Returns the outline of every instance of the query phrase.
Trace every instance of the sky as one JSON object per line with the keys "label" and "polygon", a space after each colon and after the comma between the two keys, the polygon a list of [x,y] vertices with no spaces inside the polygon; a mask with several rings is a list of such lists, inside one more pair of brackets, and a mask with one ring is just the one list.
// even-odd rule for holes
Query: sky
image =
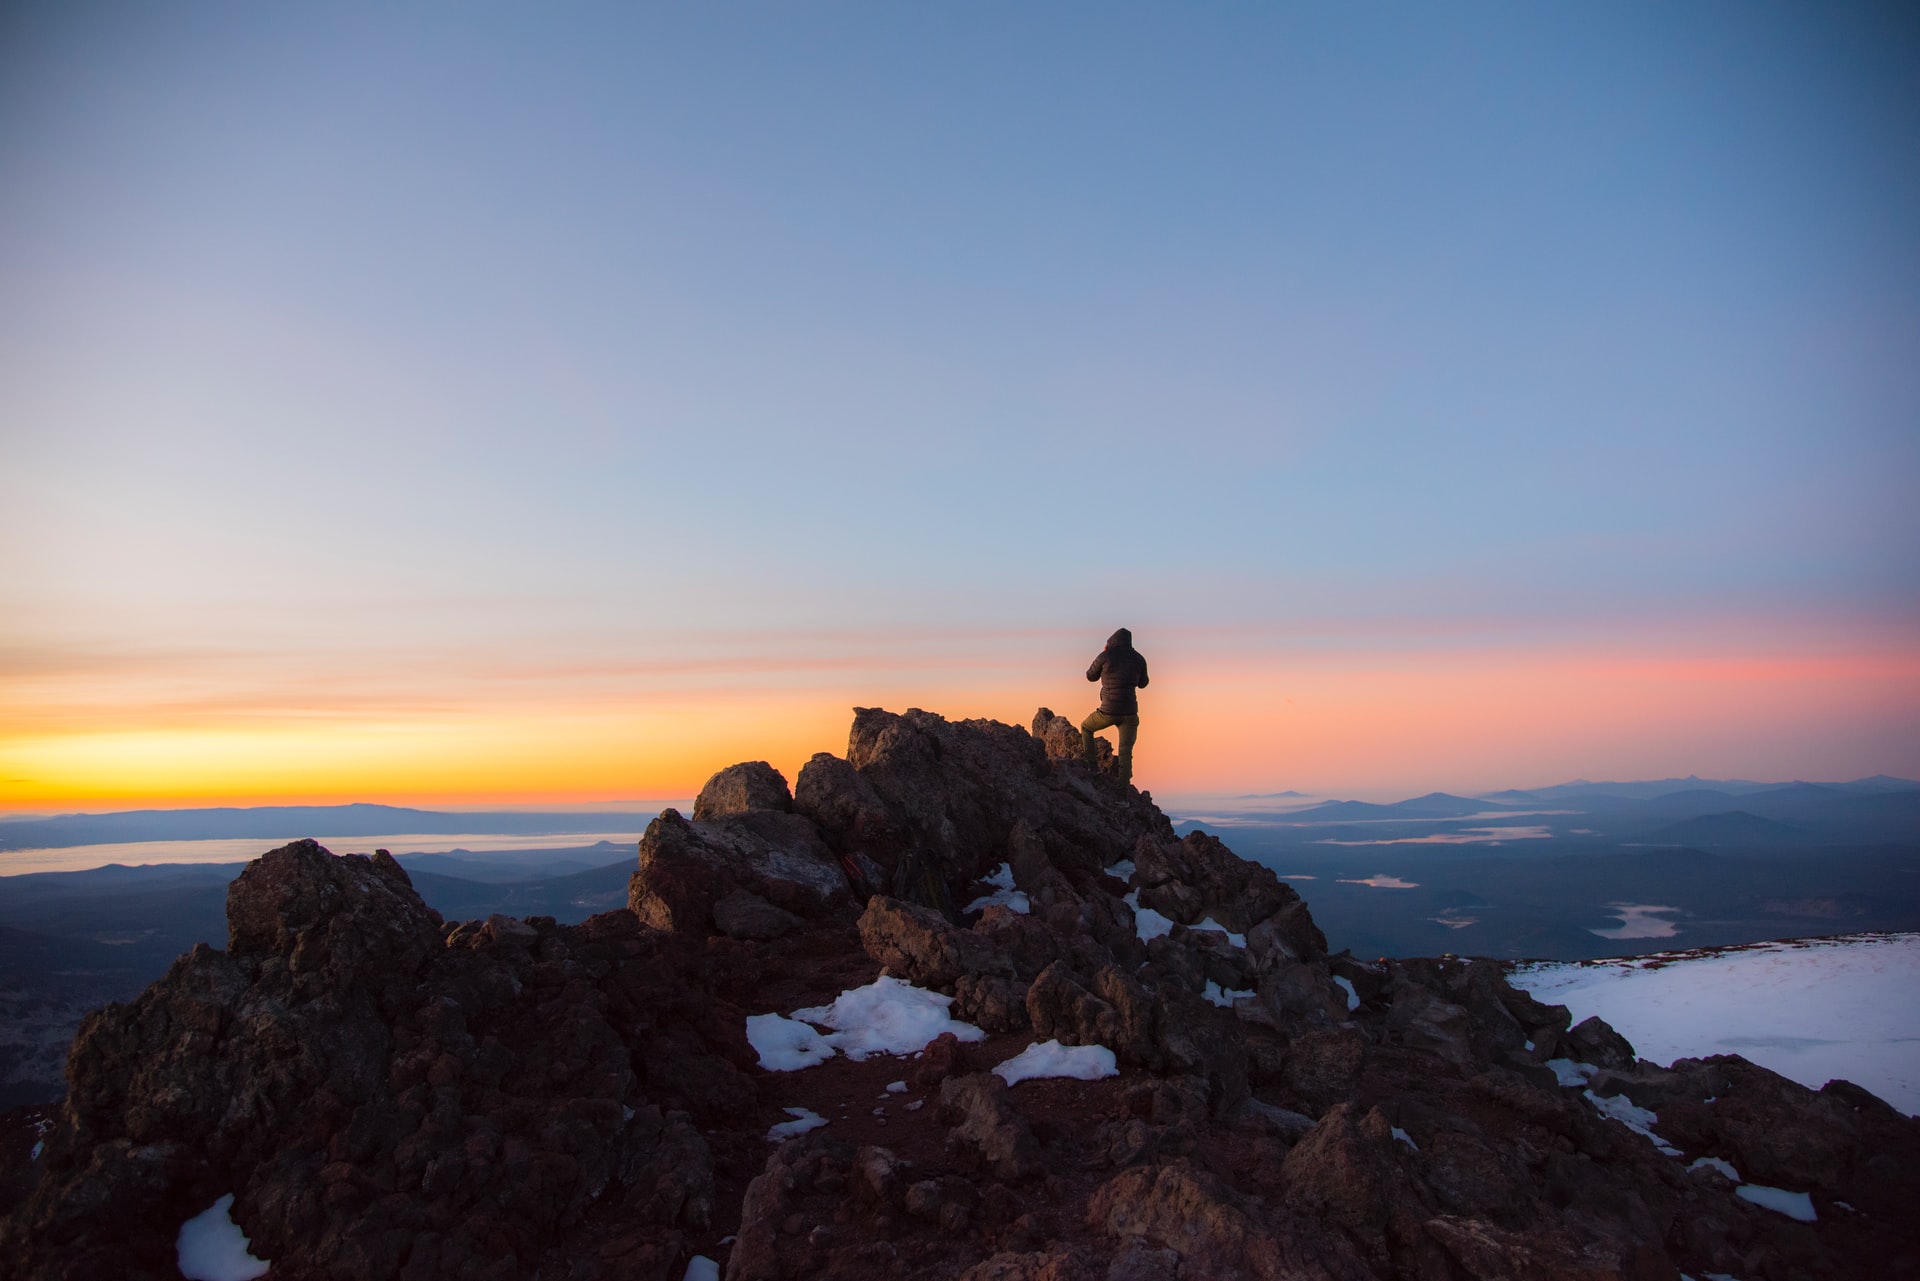
{"label": "sky", "polygon": [[1367,798],[1664,775],[1829,779],[1920,772],[1920,19],[1902,5],[1090,5],[510,5],[8,4],[0,19],[0,811],[329,800],[538,805],[688,795],[725,763],[842,751],[855,705],[1027,722],[1041,704],[1078,719],[1095,705],[1083,669],[1119,625],[1150,660],[1135,781],[1163,795],[1291,790]]}

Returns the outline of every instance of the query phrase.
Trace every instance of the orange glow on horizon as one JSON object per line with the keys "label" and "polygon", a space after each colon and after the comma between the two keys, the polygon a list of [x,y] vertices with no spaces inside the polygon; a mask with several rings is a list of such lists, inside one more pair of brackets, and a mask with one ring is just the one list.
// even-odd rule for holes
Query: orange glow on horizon
{"label": "orange glow on horizon", "polygon": [[[1202,653],[1175,643],[1148,648],[1155,680],[1145,693],[1135,781],[1161,795],[1298,790],[1312,794],[1392,798],[1435,789],[1474,792],[1592,778],[1710,775],[1778,779],[1920,772],[1920,655],[1887,649],[1863,653],[1673,653],[1623,647],[1588,652],[1518,648]],[[119,724],[107,725],[92,706],[62,727],[52,710],[0,731],[0,811],[366,801],[463,807],[601,804],[616,798],[691,797],[713,771],[740,759],[768,759],[792,781],[814,751],[845,752],[852,706],[923,707],[955,719],[981,715],[1025,726],[1041,704],[1077,720],[1093,707],[1094,691],[1070,670],[1042,686],[987,664],[934,679],[890,673],[883,683],[808,680],[795,686],[624,691],[586,700],[579,691],[508,690],[482,681],[384,716],[356,706],[196,716],[162,699],[144,709],[124,698]]]}

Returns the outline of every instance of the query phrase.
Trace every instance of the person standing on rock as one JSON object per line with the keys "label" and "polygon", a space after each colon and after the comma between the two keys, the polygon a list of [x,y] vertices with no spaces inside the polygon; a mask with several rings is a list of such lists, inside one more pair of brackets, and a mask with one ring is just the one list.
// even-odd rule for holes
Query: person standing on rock
{"label": "person standing on rock", "polygon": [[1087,680],[1100,682],[1100,702],[1098,708],[1087,716],[1081,724],[1083,757],[1090,767],[1095,765],[1094,746],[1096,732],[1111,727],[1119,729],[1119,777],[1122,782],[1130,782],[1133,747],[1137,737],[1139,721],[1136,689],[1148,686],[1147,660],[1132,646],[1132,635],[1129,629],[1121,628],[1114,632],[1087,671]]}

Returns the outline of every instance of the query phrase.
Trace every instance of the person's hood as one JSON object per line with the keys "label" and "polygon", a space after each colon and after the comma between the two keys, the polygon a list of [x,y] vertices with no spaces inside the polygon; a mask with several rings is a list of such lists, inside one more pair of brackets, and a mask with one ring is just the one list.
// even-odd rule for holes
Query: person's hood
{"label": "person's hood", "polygon": [[1131,648],[1132,634],[1128,628],[1120,628],[1112,634],[1106,644],[1106,650],[1122,650]]}

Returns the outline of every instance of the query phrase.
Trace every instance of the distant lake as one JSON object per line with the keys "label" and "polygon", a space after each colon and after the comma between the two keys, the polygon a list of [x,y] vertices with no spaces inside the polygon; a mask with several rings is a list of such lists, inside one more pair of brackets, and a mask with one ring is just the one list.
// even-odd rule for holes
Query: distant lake
{"label": "distant lake", "polygon": [[1590,933],[1603,938],[1624,940],[1674,937],[1679,929],[1674,922],[1660,919],[1661,915],[1675,915],[1681,910],[1670,906],[1611,903],[1607,905],[1607,911],[1620,917],[1620,926],[1603,929],[1590,929]]}
{"label": "distant lake", "polygon": [[1366,846],[1412,844],[1498,844],[1508,840],[1551,839],[1554,834],[1547,826],[1515,826],[1473,828],[1409,837],[1351,840],[1325,838],[1312,843],[1320,845],[1349,846]]}

